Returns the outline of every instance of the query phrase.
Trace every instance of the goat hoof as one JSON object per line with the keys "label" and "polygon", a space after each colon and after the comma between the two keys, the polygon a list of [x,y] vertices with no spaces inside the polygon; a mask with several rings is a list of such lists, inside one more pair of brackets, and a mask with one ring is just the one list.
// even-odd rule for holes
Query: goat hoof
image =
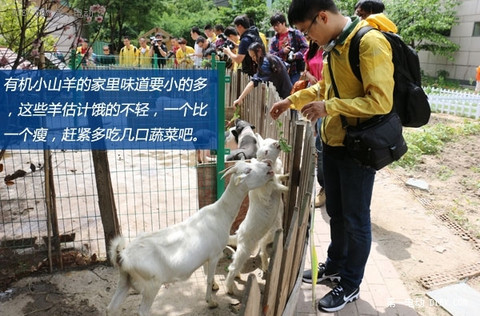
{"label": "goat hoof", "polygon": [[214,301],[210,301],[208,304],[208,307],[211,309],[217,308],[218,307],[218,303]]}

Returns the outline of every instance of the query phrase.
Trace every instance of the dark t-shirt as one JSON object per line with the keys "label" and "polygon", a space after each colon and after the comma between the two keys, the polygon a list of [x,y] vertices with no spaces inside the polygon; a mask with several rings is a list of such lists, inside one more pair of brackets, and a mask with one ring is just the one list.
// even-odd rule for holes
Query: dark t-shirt
{"label": "dark t-shirt", "polygon": [[238,54],[245,56],[242,62],[242,72],[246,73],[251,76],[256,73],[256,68],[251,58],[248,53],[248,47],[254,42],[258,42],[262,43],[261,39],[259,35],[257,27],[252,26],[244,32],[241,36],[238,50]]}
{"label": "dark t-shirt", "polygon": [[[276,89],[280,97],[283,99],[289,96],[292,88],[292,84],[290,80],[289,75],[285,63],[278,57],[274,55],[270,55],[267,57],[269,58],[265,57],[261,66],[257,73],[254,74],[252,78],[255,87],[261,82],[272,82]],[[273,62],[276,69],[276,71],[273,71],[272,66]]]}
{"label": "dark t-shirt", "polygon": [[154,50],[155,55],[157,58],[158,66],[161,67],[165,66],[166,64],[166,57],[162,56],[160,52],[159,47],[165,52],[168,54],[168,50],[165,44],[162,42],[163,43],[152,44],[152,46]]}

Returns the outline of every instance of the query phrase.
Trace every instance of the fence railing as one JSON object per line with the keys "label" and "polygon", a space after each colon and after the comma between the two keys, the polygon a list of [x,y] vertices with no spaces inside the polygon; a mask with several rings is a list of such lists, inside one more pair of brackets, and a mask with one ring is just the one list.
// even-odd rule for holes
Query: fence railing
{"label": "fence railing", "polygon": [[477,119],[480,119],[480,95],[464,91],[455,91],[432,87],[427,87],[425,90],[428,96],[432,111]]}

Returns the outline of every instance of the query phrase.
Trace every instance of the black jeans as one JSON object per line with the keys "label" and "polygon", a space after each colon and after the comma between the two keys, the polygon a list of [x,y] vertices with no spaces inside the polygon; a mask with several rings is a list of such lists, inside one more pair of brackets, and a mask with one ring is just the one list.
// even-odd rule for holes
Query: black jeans
{"label": "black jeans", "polygon": [[323,144],[323,168],[324,174],[327,212],[330,217],[330,228],[331,242],[328,249],[327,267],[330,271],[335,270],[339,272],[341,277],[341,285],[349,289],[358,288],[363,278],[365,267],[370,251],[372,238],[371,233],[370,206],[376,170],[369,167],[361,166],[350,157],[346,151],[345,147],[333,147]]}

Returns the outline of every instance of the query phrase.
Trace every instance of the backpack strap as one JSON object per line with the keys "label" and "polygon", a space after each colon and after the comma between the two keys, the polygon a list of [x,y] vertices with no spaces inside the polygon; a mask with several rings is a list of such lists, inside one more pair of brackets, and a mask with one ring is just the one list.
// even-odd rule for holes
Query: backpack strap
{"label": "backpack strap", "polygon": [[363,36],[368,32],[374,28],[370,26],[364,26],[366,27],[361,27],[353,37],[350,44],[349,51],[349,60],[350,66],[352,71],[356,77],[360,82],[364,82],[362,80],[360,69],[359,52],[360,41]]}
{"label": "backpack strap", "polygon": [[[401,58],[400,54],[396,54],[396,50],[400,51],[410,49],[406,44],[401,45],[402,41],[398,34],[393,33],[389,32],[383,32],[371,26],[366,26],[359,29],[352,39],[350,44],[349,51],[349,61],[351,69],[354,74],[359,81],[363,82],[360,70],[359,51],[359,47],[361,38],[368,32],[373,29],[374,29],[382,33],[389,43],[391,47],[392,51],[392,61],[394,65],[398,64],[402,65],[407,64],[406,66],[408,67],[415,61],[407,61]],[[399,71],[398,72],[410,81],[415,82],[420,82],[420,78],[412,78],[412,75],[406,70],[402,67],[395,67],[395,72]],[[420,68],[418,61],[412,67]]]}

